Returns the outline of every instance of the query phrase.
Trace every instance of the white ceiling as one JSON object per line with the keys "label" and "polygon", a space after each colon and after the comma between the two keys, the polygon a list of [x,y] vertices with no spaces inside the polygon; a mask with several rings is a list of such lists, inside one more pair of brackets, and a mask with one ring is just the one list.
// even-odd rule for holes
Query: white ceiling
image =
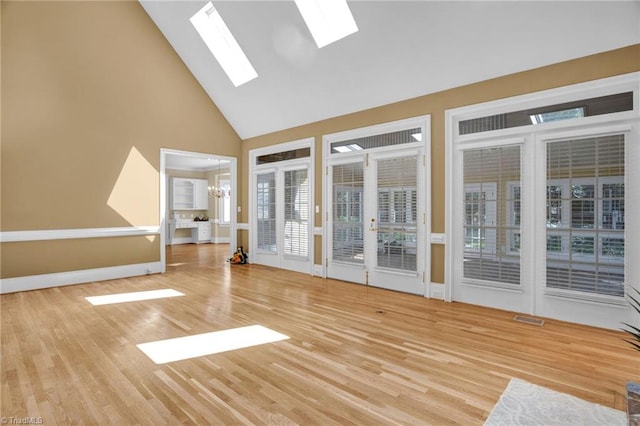
{"label": "white ceiling", "polygon": [[640,0],[614,1],[511,1],[393,1],[357,0],[348,2],[360,30],[356,33],[321,49],[317,48],[293,1],[232,1],[214,0],[214,4],[258,73],[258,78],[235,88],[189,22],[189,18],[205,4],[207,0],[187,1],[140,0],[142,5],[193,74],[242,139],[366,109],[512,73],[630,45],[640,43]]}

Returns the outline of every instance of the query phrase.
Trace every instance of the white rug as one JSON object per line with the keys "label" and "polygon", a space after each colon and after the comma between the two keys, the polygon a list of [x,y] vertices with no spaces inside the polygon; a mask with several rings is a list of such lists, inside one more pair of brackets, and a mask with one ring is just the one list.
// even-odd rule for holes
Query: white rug
{"label": "white rug", "polygon": [[535,385],[519,379],[512,378],[499,400],[492,410],[484,426],[510,426],[523,425],[550,426],[581,425],[606,426],[627,425],[627,417],[625,412],[589,402],[573,396]]}

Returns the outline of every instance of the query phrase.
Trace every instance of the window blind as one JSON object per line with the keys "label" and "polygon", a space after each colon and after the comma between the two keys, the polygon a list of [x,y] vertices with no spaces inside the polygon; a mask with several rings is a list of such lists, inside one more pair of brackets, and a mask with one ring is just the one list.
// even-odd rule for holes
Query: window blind
{"label": "window blind", "polygon": [[495,282],[520,285],[520,221],[521,217],[520,146],[508,146],[464,151],[463,162],[463,173],[464,189],[463,193],[464,221],[462,225],[464,229],[464,277],[477,280],[484,281],[488,284]]}
{"label": "window blind", "polygon": [[299,170],[284,171],[284,253],[289,256],[308,257],[309,223],[309,193],[308,172],[306,168]]}
{"label": "window blind", "polygon": [[277,253],[276,242],[276,225],[275,172],[262,173],[257,175],[256,201],[257,215],[257,248],[274,253]]}
{"label": "window blind", "polygon": [[378,215],[377,232],[377,266],[412,271],[417,271],[416,257],[417,249],[417,156],[409,156],[408,157],[379,160],[377,166]]}
{"label": "window blind", "polygon": [[625,238],[624,234],[625,216],[624,199],[625,195],[624,178],[624,134],[547,143],[547,231],[546,272],[548,288],[569,290],[589,293],[624,296],[624,252]]}
{"label": "window blind", "polygon": [[333,217],[332,226],[332,260],[360,264],[364,264],[363,243],[363,195],[364,183],[363,162],[354,163],[332,166],[332,213]]}

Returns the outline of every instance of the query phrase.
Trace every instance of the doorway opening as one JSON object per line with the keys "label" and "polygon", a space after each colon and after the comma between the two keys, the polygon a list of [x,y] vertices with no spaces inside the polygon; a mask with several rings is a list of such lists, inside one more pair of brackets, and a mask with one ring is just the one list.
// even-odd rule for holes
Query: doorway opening
{"label": "doorway opening", "polygon": [[236,220],[235,207],[237,203],[237,158],[219,155],[167,149],[161,149],[160,174],[160,247],[161,273],[166,272],[166,246],[184,243],[228,243],[229,258],[237,244]]}

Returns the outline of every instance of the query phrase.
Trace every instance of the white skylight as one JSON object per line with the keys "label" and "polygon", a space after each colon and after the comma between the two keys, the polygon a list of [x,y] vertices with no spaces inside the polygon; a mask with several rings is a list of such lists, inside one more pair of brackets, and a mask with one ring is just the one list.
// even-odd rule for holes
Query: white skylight
{"label": "white skylight", "polygon": [[347,4],[346,0],[294,0],[297,6],[318,47],[320,48],[343,38],[358,31],[355,21]]}
{"label": "white skylight", "polygon": [[147,300],[180,296],[184,296],[184,294],[172,289],[161,289],[159,290],[155,290],[135,292],[111,294],[99,296],[85,297],[85,299],[94,305],[100,305],[120,303]]}
{"label": "white skylight", "polygon": [[157,364],[161,364],[234,350],[283,340],[289,339],[289,337],[268,328],[258,325],[249,326],[188,336],[139,344],[136,346]]}
{"label": "white skylight", "polygon": [[257,77],[257,73],[238,44],[220,15],[210,1],[189,19],[205,43],[222,67],[232,82],[236,87],[241,85]]}

